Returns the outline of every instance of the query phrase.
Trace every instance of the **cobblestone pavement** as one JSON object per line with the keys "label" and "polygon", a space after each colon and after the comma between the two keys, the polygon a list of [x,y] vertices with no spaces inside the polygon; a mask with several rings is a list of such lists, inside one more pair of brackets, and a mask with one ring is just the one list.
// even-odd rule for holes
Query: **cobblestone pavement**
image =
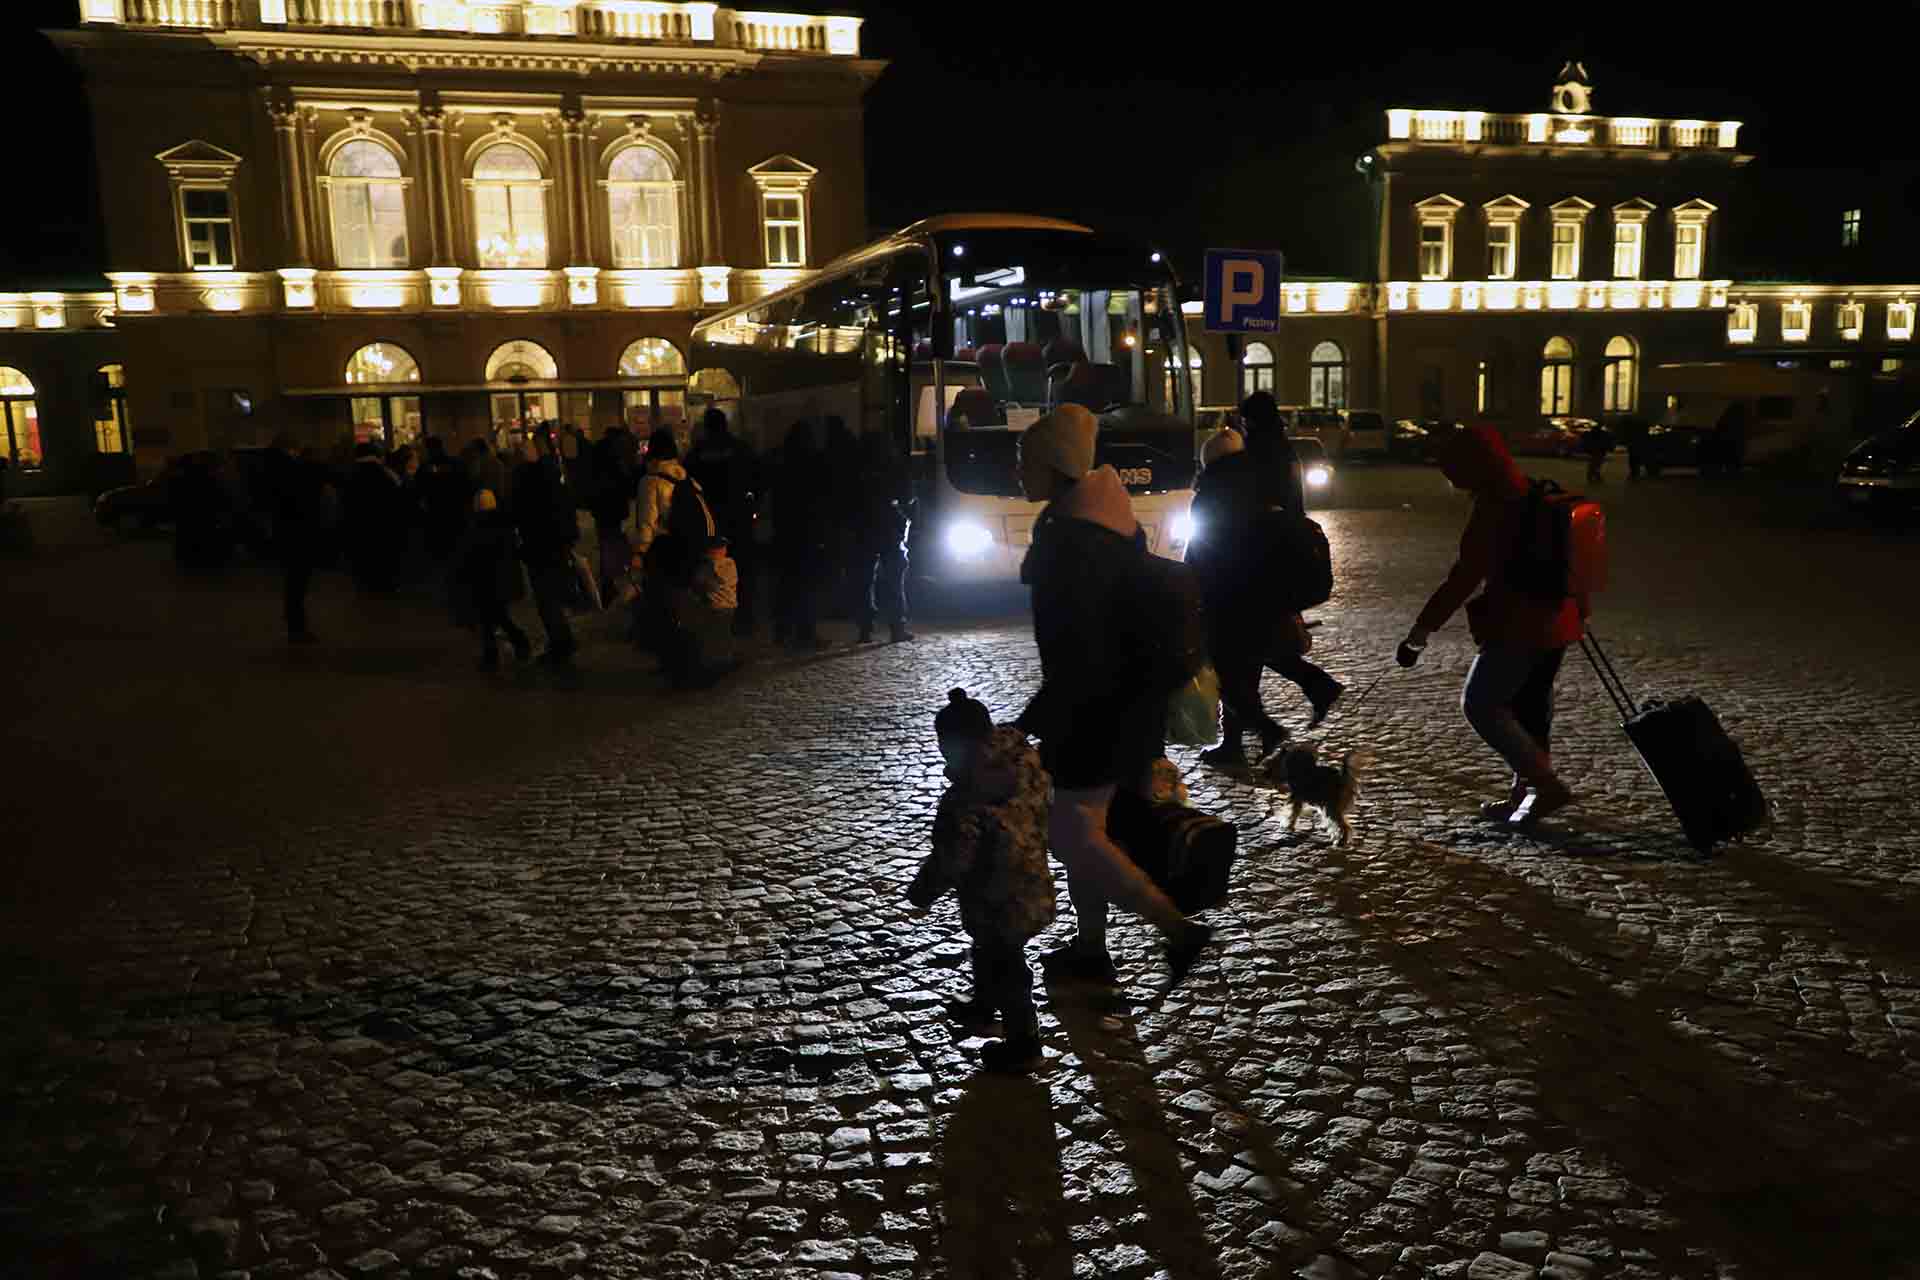
{"label": "cobblestone pavement", "polygon": [[[1690,856],[1582,666],[1562,677],[1559,747],[1585,803],[1536,840],[1477,825],[1472,810],[1501,780],[1455,709],[1468,649],[1450,630],[1414,673],[1389,672],[1391,645],[1447,561],[1463,508],[1430,472],[1349,476],[1357,505],[1326,514],[1342,579],[1317,649],[1353,687],[1390,673],[1368,702],[1331,720],[1320,740],[1372,754],[1354,845],[1284,831],[1272,793],[1194,771],[1195,802],[1241,824],[1244,852],[1215,953],[1171,996],[1144,928],[1115,928],[1126,985],[1115,1000],[1061,985],[1042,992],[1049,1067],[1029,1081],[982,1079],[938,1007],[960,985],[965,946],[951,901],[920,918],[903,901],[940,786],[929,718],[945,688],[961,683],[1009,714],[1036,677],[1025,621],[1012,615],[929,626],[920,644],[763,665],[714,693],[674,698],[607,643],[591,648],[582,689],[477,678],[466,645],[416,605],[358,605],[328,582],[315,611],[329,645],[289,656],[272,644],[272,585],[252,570],[219,584],[179,584],[153,544],[68,555],[0,575],[8,701],[0,1163],[0,1274],[42,1277],[1155,1277],[1890,1277],[1916,1275],[1920,1115],[1920,666],[1911,657],[1913,536],[1807,526],[1782,505],[1701,493],[1691,479],[1610,491],[1618,581],[1596,619],[1636,690],[1708,695],[1778,802],[1770,834],[1709,861]],[[1299,725],[1298,696],[1270,684],[1269,698]]]}

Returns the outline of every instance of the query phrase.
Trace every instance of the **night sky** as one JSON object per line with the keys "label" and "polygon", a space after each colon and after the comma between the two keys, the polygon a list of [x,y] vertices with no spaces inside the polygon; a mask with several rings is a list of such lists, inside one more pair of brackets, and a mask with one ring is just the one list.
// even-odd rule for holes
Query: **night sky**
{"label": "night sky", "polygon": [[[1585,60],[1600,114],[1743,119],[1742,148],[1760,155],[1756,182],[1815,166],[1911,191],[1916,4],[1787,9],[1779,19],[1714,4],[1586,7],[1584,29],[1558,29],[1551,6],[1489,3],[1451,5],[1281,4],[1073,5],[974,0],[966,4],[866,4],[865,52],[894,63],[868,98],[870,222],[877,231],[941,210],[1017,210],[1068,216],[1151,241],[1185,259],[1209,243],[1281,248],[1303,274],[1357,271],[1360,235],[1326,211],[1366,208],[1352,159],[1382,137],[1387,105],[1543,110],[1555,72],[1570,53]],[[15,187],[0,208],[0,279],[14,283],[85,273],[102,259],[85,106],[73,74],[34,27],[72,22],[74,0],[10,0],[4,7],[16,84],[12,104],[34,127],[9,134]]]}

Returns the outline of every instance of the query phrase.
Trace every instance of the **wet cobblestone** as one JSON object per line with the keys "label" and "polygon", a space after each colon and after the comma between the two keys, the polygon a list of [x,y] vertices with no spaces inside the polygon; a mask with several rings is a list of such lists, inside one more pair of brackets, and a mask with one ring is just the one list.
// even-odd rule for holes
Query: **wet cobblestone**
{"label": "wet cobblestone", "polygon": [[[1048,1068],[1027,1081],[979,1078],[972,1042],[942,1019],[967,957],[951,902],[918,919],[903,900],[941,787],[929,716],[956,683],[1010,713],[1034,679],[1033,647],[1019,618],[931,626],[921,643],[767,666],[708,696],[674,699],[600,647],[581,690],[477,683],[459,641],[398,611],[349,614],[337,650],[291,661],[247,637],[247,610],[273,618],[267,583],[138,588],[112,609],[73,597],[79,584],[159,571],[152,547],[121,548],[0,583],[10,615],[37,609],[50,630],[4,641],[18,685],[17,848],[4,908],[5,1133],[0,1149],[8,1275],[146,1277],[1159,1277],[1726,1277],[1911,1275],[1920,1182],[1920,944],[1911,926],[1920,885],[1920,675],[1906,650],[1912,604],[1870,599],[1912,545],[1749,524],[1721,543],[1706,536],[1727,512],[1666,489],[1619,502],[1617,579],[1598,619],[1636,689],[1705,692],[1740,738],[1778,805],[1765,837],[1706,861],[1685,850],[1584,669],[1566,668],[1556,732],[1585,804],[1536,840],[1477,825],[1472,810],[1501,780],[1455,709],[1467,653],[1455,636],[1320,736],[1371,755],[1355,844],[1286,831],[1269,791],[1193,770],[1195,803],[1241,823],[1244,853],[1213,957],[1168,995],[1149,934],[1126,921],[1113,934],[1126,985],[1112,998],[1040,984]],[[1391,646],[1448,557],[1458,509],[1424,473],[1378,478],[1380,502],[1327,515],[1342,583],[1317,647],[1356,691],[1389,667]],[[1290,689],[1268,695],[1298,725]]]}

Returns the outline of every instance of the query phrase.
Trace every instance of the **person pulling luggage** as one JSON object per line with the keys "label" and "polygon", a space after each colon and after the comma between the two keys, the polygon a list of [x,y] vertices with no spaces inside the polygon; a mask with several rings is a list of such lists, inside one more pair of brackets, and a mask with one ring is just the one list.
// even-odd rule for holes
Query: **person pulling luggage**
{"label": "person pulling luggage", "polygon": [[1522,589],[1512,579],[1511,566],[1521,540],[1531,534],[1529,484],[1513,460],[1503,438],[1490,426],[1460,429],[1440,445],[1441,470],[1452,485],[1470,493],[1474,500],[1455,565],[1417,617],[1395,654],[1400,667],[1413,667],[1432,637],[1465,603],[1471,635],[1479,649],[1461,696],[1467,722],[1515,771],[1507,797],[1480,807],[1486,819],[1526,826],[1570,805],[1575,797],[1553,768],[1550,749],[1554,686],[1567,647],[1580,639],[1591,606],[1584,592],[1551,599]]}

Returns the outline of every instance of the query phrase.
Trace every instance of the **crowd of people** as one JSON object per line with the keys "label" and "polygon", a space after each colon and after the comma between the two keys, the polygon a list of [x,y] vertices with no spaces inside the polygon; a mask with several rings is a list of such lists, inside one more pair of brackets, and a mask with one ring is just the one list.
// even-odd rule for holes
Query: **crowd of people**
{"label": "crowd of people", "polygon": [[[1143,867],[1153,862],[1116,840],[1109,816],[1122,792],[1152,796],[1165,752],[1169,698],[1184,667],[1165,663],[1165,628],[1151,615],[1168,607],[1144,534],[1117,471],[1096,464],[1097,423],[1089,412],[1069,404],[1042,417],[1021,437],[1020,479],[1027,498],[1044,504],[1024,563],[1041,666],[1041,686],[1011,725],[997,726],[984,706],[955,689],[933,724],[951,785],[940,802],[929,854],[907,895],[922,910],[953,889],[973,945],[973,993],[948,1008],[962,1025],[999,1024],[1003,1037],[982,1049],[988,1070],[1029,1071],[1043,1057],[1024,949],[1053,919],[1054,890],[1048,854],[1064,868],[1077,931],[1065,945],[1041,957],[1053,977],[1110,985],[1118,979],[1106,937],[1111,906],[1142,916],[1160,933],[1171,983],[1179,984],[1211,942],[1212,928],[1187,916]],[[1553,688],[1565,648],[1581,635],[1590,603],[1581,595],[1541,599],[1509,573],[1510,553],[1525,535],[1530,488],[1497,431],[1450,429],[1438,448],[1444,475],[1474,500],[1457,561],[1395,651],[1398,664],[1409,667],[1462,605],[1478,650],[1461,701],[1470,725],[1514,770],[1508,793],[1482,807],[1488,820],[1527,826],[1573,802],[1573,794],[1554,771],[1550,748]],[[1220,679],[1224,740],[1201,756],[1208,765],[1239,770],[1250,762],[1244,738],[1256,733],[1262,756],[1273,753],[1289,734],[1262,706],[1262,669],[1273,669],[1299,686],[1318,726],[1343,696],[1342,684],[1307,658],[1311,634],[1290,601],[1288,549],[1306,545],[1274,533],[1305,522],[1299,463],[1271,394],[1260,391],[1240,407],[1245,432],[1227,430],[1208,440],[1193,507],[1196,536],[1187,558],[1204,607],[1209,655]]]}
{"label": "crowd of people", "polygon": [[306,601],[315,571],[339,563],[362,591],[377,594],[444,585],[456,621],[477,633],[484,670],[499,668],[503,636],[517,660],[532,660],[533,642],[514,614],[529,595],[545,641],[540,662],[565,669],[575,661],[577,615],[622,609],[628,638],[656,654],[676,684],[708,684],[736,665],[734,640],[754,633],[765,611],[775,641],[801,650],[821,648],[821,614],[856,621],[863,644],[883,624],[892,643],[909,642],[906,548],[914,507],[907,465],[884,434],[856,437],[839,418],[794,422],[775,456],[757,456],[717,407],[706,412],[684,457],[676,431],[661,426],[644,437],[617,425],[595,437],[567,425],[541,424],[503,452],[475,439],[455,453],[430,436],[419,450],[360,442],[347,457],[300,449],[288,435],[246,460],[210,453],[183,457],[171,472],[169,499],[180,563],[191,568],[219,565],[244,541],[281,562],[284,576],[284,619],[290,643],[315,643]]}

